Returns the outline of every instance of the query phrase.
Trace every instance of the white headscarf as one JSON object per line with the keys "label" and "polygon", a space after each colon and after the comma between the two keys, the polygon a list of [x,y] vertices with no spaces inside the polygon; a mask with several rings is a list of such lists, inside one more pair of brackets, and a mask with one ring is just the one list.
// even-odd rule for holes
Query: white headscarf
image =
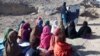
{"label": "white headscarf", "polygon": [[51,25],[52,25],[51,32],[52,33],[54,34],[56,28],[58,28],[58,21],[56,20],[54,20]]}

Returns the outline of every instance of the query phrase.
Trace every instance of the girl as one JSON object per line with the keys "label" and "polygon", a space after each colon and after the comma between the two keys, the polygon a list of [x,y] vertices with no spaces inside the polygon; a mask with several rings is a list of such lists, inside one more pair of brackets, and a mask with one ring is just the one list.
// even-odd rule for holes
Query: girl
{"label": "girl", "polygon": [[17,43],[18,33],[15,31],[11,31],[8,35],[8,37],[5,45],[4,56],[21,56],[22,55],[21,50]]}
{"label": "girl", "polygon": [[58,31],[57,35],[56,39],[57,37],[57,39],[54,46],[54,56],[71,56],[71,47],[68,43],[64,42],[66,41],[66,38],[64,32],[60,29],[62,28],[58,28],[57,31]]}
{"label": "girl", "polygon": [[79,29],[78,34],[79,37],[87,38],[91,38],[90,37],[92,33],[92,30],[91,29],[88,25],[87,21],[84,21],[83,24],[83,26]]}
{"label": "girl", "polygon": [[52,35],[50,29],[50,27],[49,26],[45,26],[43,29],[43,31],[41,35],[40,43],[39,47],[44,49],[48,50],[48,49],[50,45],[50,40]]}

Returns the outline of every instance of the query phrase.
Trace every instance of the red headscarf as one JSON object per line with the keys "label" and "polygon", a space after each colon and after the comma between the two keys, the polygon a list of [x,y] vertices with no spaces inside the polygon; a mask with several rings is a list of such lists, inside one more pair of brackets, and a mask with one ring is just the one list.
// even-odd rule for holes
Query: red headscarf
{"label": "red headscarf", "polygon": [[[61,28],[57,28],[55,32],[55,37],[54,38],[55,40],[54,41],[56,42],[54,43],[54,56],[71,56],[71,46],[65,42],[63,41],[63,42],[59,40],[61,37],[60,37],[60,34],[61,34],[62,38],[65,37],[64,34]],[[63,34],[63,35],[62,35]],[[59,37],[60,37],[60,38]]]}
{"label": "red headscarf", "polygon": [[50,46],[49,50],[53,50],[54,48],[54,46],[57,41],[58,36],[60,33],[61,29],[59,28],[57,28],[54,33],[54,35],[52,35],[50,42]]}
{"label": "red headscarf", "polygon": [[50,27],[49,26],[45,26],[43,29],[43,31],[41,35],[41,41],[40,39],[41,43],[40,41],[40,47],[46,49],[48,49],[50,45],[50,40],[52,35],[50,29]]}

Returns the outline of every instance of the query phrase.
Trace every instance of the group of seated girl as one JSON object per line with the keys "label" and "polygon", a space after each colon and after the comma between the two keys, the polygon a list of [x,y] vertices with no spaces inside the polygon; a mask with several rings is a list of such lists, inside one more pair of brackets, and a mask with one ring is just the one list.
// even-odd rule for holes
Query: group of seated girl
{"label": "group of seated girl", "polygon": [[82,38],[90,39],[92,35],[92,31],[90,27],[88,26],[88,22],[86,21],[84,21],[82,27],[81,26],[77,33],[76,28],[76,27],[74,22],[71,22],[67,28],[65,30],[66,36],[72,39],[81,37]]}
{"label": "group of seated girl", "polygon": [[[75,37],[80,36],[78,37],[85,35],[91,34],[91,30],[89,26],[88,28],[88,23],[85,21],[83,25],[80,29],[78,33],[77,33],[75,29],[75,25],[72,21],[70,24],[68,27],[69,28],[63,29],[65,28],[61,26],[63,26],[62,22],[63,23],[62,19],[61,21],[62,23],[61,22],[59,27],[58,25],[58,21],[56,20],[53,22],[52,23],[54,24],[50,25],[50,21],[47,20],[44,26],[43,25],[43,21],[41,17],[38,18],[38,20],[37,18],[34,26],[33,29],[31,28],[29,23],[24,21],[20,21],[22,22],[18,25],[18,27],[16,31],[12,29],[8,28],[5,32],[5,36],[4,39],[5,37],[4,43],[5,47],[4,52],[4,56],[71,56],[72,54],[72,48],[70,44],[66,43],[66,37],[74,38]],[[29,48],[23,53],[23,49],[18,45],[25,42],[29,42],[30,44]]]}

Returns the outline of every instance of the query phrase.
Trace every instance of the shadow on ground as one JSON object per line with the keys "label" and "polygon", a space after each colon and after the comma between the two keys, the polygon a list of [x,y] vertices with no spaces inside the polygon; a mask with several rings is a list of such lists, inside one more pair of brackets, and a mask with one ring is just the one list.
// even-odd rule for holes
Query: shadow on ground
{"label": "shadow on ground", "polygon": [[92,35],[91,39],[100,39],[100,36],[94,35]]}
{"label": "shadow on ground", "polygon": [[90,55],[95,56],[96,55],[100,55],[100,52],[98,51],[94,51],[90,50],[92,51],[88,51],[78,50],[81,49],[86,49],[84,48],[86,47],[82,46],[78,45],[80,46],[73,46],[74,51],[73,52],[73,56],[89,56],[87,55],[92,56]]}
{"label": "shadow on ground", "polygon": [[85,47],[80,45],[76,46],[73,46],[72,44],[72,48],[73,52],[72,50],[72,56],[80,56],[78,50],[81,49],[85,49]]}
{"label": "shadow on ground", "polygon": [[[95,24],[87,24],[90,26],[100,26],[99,22],[98,24],[96,23],[97,24],[93,23]],[[77,24],[77,26],[82,26],[84,24]]]}
{"label": "shadow on ground", "polygon": [[82,56],[93,56],[100,55],[100,52],[96,51],[79,51],[81,55]]}

